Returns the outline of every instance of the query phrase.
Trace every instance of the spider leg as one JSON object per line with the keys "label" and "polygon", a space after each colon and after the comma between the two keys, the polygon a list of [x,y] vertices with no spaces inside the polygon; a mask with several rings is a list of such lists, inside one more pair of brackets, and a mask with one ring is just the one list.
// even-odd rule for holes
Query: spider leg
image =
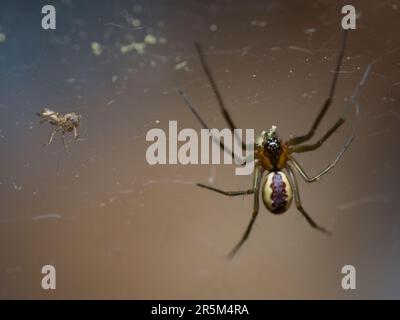
{"label": "spider leg", "polygon": [[295,158],[292,155],[290,158],[291,163],[293,164],[295,169],[299,172],[305,181],[310,183],[316,181],[322,176],[334,168],[350,145],[354,139],[354,134],[353,134],[336,157],[328,166],[316,175],[312,177],[308,176],[308,175]]}
{"label": "spider leg", "polygon": [[[207,77],[210,84],[215,95],[222,114],[225,120],[229,126],[233,133],[235,128],[237,128],[232,119],[228,111],[225,106],[225,104],[219,90],[213,77],[204,55],[202,48],[200,44],[196,42],[195,45],[202,67]],[[236,139],[241,142],[242,147],[242,151],[246,149],[246,144],[235,134]]]}
{"label": "spider leg", "polygon": [[199,183],[198,182],[197,186],[204,188],[220,193],[224,195],[231,196],[246,195],[253,194],[255,190],[254,189],[254,188],[246,190],[236,191],[226,191],[209,186]]}
{"label": "spider leg", "polygon": [[[290,157],[289,161],[294,165],[294,169],[300,173],[300,174],[306,182],[312,182],[316,181],[322,176],[331,170],[339,161],[342,157],[353,141],[355,137],[356,129],[356,125],[354,124],[353,130],[351,135],[341,150],[333,161],[324,169],[319,173],[313,177],[309,177],[305,171],[293,156],[290,156]],[[356,119],[356,121],[359,115],[359,106],[360,105],[356,104],[356,116],[355,114]]]}
{"label": "spider leg", "polygon": [[259,196],[260,184],[262,176],[262,174],[260,168],[257,168],[254,174],[254,198],[253,211],[251,219],[242,237],[235,247],[233,248],[227,257],[228,259],[232,259],[248,238],[258,214],[259,210]]}
{"label": "spider leg", "polygon": [[53,140],[55,134],[60,130],[62,129],[58,127],[58,128],[55,129],[51,134],[47,143],[44,144],[43,147],[48,147],[46,146],[50,145]]}
{"label": "spider leg", "polygon": [[[200,123],[204,129],[210,129],[209,127],[200,115],[195,107],[188,98],[184,91],[178,88],[177,90],[183,99],[185,103],[189,109]],[[229,153],[234,160],[236,158],[235,153],[220,140],[217,140],[213,135],[212,138],[213,143],[214,143],[218,144],[222,151],[225,152]],[[248,160],[249,159],[244,159],[244,161],[239,165],[244,165]]]}
{"label": "spider leg", "polygon": [[290,160],[293,165],[295,170],[299,172],[302,177],[306,182],[311,183],[319,180],[320,177],[327,173],[332,169],[333,169],[343,154],[345,152],[342,150],[331,164],[330,164],[324,169],[316,175],[312,177],[309,176],[295,158],[291,157]]}
{"label": "spider leg", "polygon": [[344,30],[343,35],[342,42],[337,59],[336,66],[328,97],[325,101],[321,109],[310,130],[307,134],[300,136],[294,137],[288,141],[289,145],[296,145],[307,141],[313,137],[322,119],[326,113],[333,101],[336,85],[342,62],[348,34],[348,30]]}
{"label": "spider leg", "polygon": [[312,227],[318,230],[327,234],[331,233],[326,229],[318,225],[309,215],[305,210],[302,205],[298,186],[296,178],[290,166],[287,166],[286,168],[289,174],[289,178],[294,192],[295,203],[298,210],[304,217],[310,225]]}
{"label": "spider leg", "polygon": [[301,145],[292,147],[291,152],[300,153],[311,151],[312,151],[318,148],[335,132],[339,129],[339,127],[346,121],[342,118],[340,118],[330,130],[319,140],[316,143],[307,145]]}

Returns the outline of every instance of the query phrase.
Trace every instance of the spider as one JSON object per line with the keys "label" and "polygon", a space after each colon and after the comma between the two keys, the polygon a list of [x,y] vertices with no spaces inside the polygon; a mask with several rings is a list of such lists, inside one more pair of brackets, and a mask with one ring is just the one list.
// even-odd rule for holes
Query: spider
{"label": "spider", "polygon": [[68,154],[68,150],[66,142],[64,137],[66,133],[74,131],[74,137],[77,141],[78,137],[77,132],[77,127],[80,125],[81,115],[78,115],[74,112],[63,115],[61,113],[53,111],[47,108],[45,108],[36,114],[41,117],[40,124],[45,123],[43,122],[48,122],[56,127],[54,131],[52,132],[48,141],[44,146],[45,147],[51,144],[55,134],[61,131],[61,137],[66,154]]}
{"label": "spider", "polygon": [[[271,213],[279,215],[287,211],[291,204],[293,197],[298,210],[312,227],[325,233],[330,234],[328,230],[318,225],[304,209],[301,201],[298,184],[294,172],[298,172],[303,179],[309,183],[315,182],[334,167],[353,140],[353,137],[349,139],[342,150],[331,164],[314,176],[309,176],[292,154],[313,151],[321,147],[326,140],[343,125],[346,119],[340,118],[316,143],[304,144],[313,137],[321,121],[327,112],[333,101],[338,75],[340,70],[347,39],[348,32],[344,29],[341,46],[338,52],[335,71],[328,96],[308,132],[304,135],[293,137],[284,142],[279,136],[275,125],[271,129],[262,131],[255,141],[254,146],[254,158],[255,162],[252,187],[248,190],[238,191],[226,191],[199,183],[198,186],[228,196],[254,195],[254,205],[251,219],[241,239],[229,254],[227,258],[232,258],[242,246],[249,236],[259,211],[259,199],[260,193],[265,206]],[[199,43],[194,44],[202,66],[217,100],[221,112],[231,131],[237,128],[224,104],[222,97],[205,59],[203,51]],[[187,106],[204,128],[209,128],[182,90],[178,90]],[[223,151],[224,145],[221,141],[220,146]],[[264,172],[267,176],[262,183]],[[242,150],[247,146],[242,142]]]}

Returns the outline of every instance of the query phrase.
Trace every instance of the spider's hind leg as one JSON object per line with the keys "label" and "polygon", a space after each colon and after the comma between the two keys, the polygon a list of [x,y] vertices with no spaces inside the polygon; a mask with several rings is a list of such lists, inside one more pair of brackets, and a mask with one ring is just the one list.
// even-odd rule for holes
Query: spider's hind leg
{"label": "spider's hind leg", "polygon": [[[208,129],[210,128],[203,119],[200,115],[195,107],[191,102],[184,91],[183,90],[178,88],[177,90],[183,99],[186,105],[196,118],[201,124],[204,129]],[[223,152],[226,152],[231,155],[232,159],[233,159],[237,158],[234,153],[230,148],[226,146],[224,142],[220,140],[218,142],[213,135],[212,138],[212,142],[217,144]],[[248,147],[246,144],[245,148],[247,149],[243,149],[243,140],[242,143],[242,151],[248,149]],[[244,163],[240,164],[243,165]]]}
{"label": "spider's hind leg", "polygon": [[[297,145],[301,143],[305,142],[311,139],[314,135],[320,123],[324,117],[327,112],[333,101],[337,82],[343,58],[347,40],[348,30],[344,30],[343,33],[342,41],[340,49],[338,53],[335,70],[331,84],[328,97],[325,101],[320,111],[314,121],[309,131],[305,135],[298,136],[291,138],[288,142],[289,145]],[[341,125],[335,124],[339,126]]]}
{"label": "spider's hind leg", "polygon": [[[259,184],[254,192],[254,200],[253,211],[251,219],[242,237],[235,247],[230,252],[227,257],[229,259],[233,259],[233,258],[244,243],[248,238],[259,212],[259,189],[260,191]],[[261,180],[259,177],[259,181]]]}
{"label": "spider's hind leg", "polygon": [[328,230],[318,225],[309,215],[305,210],[302,205],[298,186],[295,176],[289,165],[287,169],[294,193],[295,203],[298,210],[304,217],[310,225],[312,227],[318,230],[327,234],[331,234]]}

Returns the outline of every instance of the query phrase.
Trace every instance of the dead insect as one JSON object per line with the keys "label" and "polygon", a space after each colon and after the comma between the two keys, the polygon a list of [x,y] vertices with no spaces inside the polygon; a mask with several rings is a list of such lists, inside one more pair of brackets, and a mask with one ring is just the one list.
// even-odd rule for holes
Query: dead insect
{"label": "dead insect", "polygon": [[74,112],[63,115],[60,113],[51,110],[46,108],[36,114],[43,119],[39,121],[41,125],[43,122],[48,122],[57,128],[52,132],[48,141],[43,147],[50,145],[56,133],[61,132],[61,137],[66,154],[68,151],[68,147],[65,140],[65,134],[69,132],[74,132],[74,139],[78,139],[77,128],[79,126],[80,122],[82,116],[75,113]]}

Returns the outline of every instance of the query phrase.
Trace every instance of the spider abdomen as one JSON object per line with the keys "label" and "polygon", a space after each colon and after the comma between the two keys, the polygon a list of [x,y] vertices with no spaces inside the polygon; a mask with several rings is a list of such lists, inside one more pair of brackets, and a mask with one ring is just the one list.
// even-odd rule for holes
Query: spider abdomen
{"label": "spider abdomen", "polygon": [[269,173],[263,185],[262,190],[262,198],[265,205],[267,209],[271,212],[275,214],[280,214],[285,212],[290,206],[292,199],[293,195],[291,186],[287,177],[285,173],[281,171],[275,171]]}

